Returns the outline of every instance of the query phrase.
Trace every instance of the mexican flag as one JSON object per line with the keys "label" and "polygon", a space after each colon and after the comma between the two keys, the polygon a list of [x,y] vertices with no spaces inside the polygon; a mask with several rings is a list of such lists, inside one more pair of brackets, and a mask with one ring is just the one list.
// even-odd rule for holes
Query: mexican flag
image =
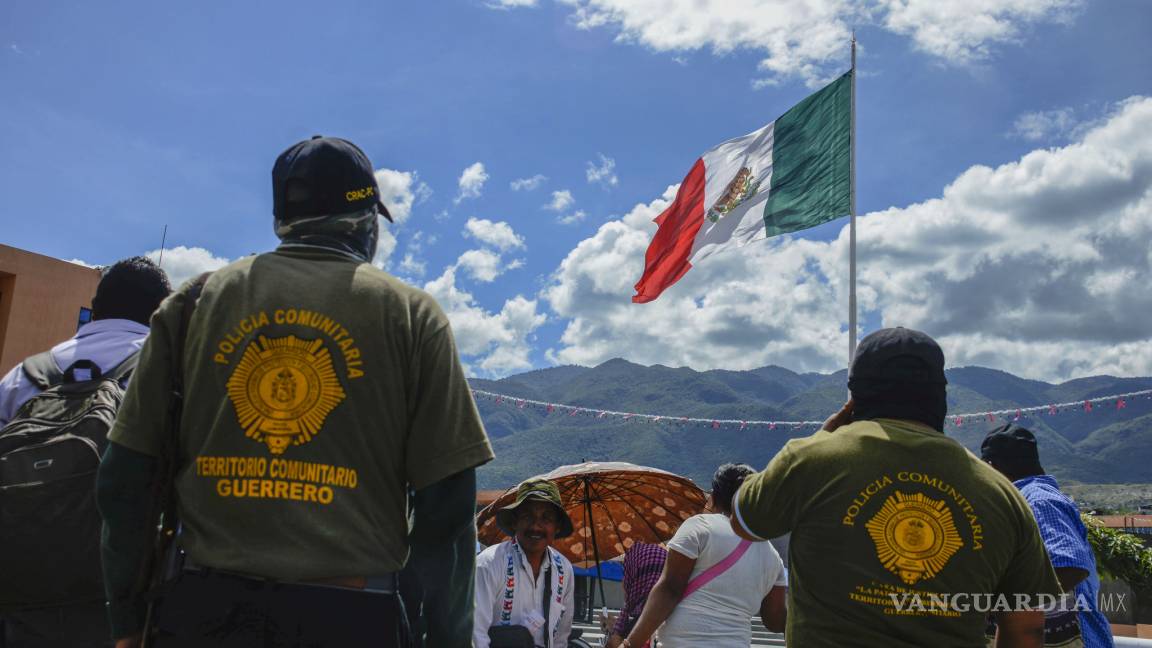
{"label": "mexican flag", "polygon": [[636,285],[635,304],[652,301],[697,263],[718,252],[777,235],[802,230],[848,214],[851,208],[851,71],[832,83],[808,97],[773,122],[749,134],[722,143],[702,155],[684,179],[672,204],[655,221],[659,227],[646,252],[644,274]]}

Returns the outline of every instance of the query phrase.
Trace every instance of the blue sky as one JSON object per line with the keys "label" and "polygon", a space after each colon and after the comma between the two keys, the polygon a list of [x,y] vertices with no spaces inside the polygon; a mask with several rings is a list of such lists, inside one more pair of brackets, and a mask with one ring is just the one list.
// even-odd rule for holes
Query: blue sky
{"label": "blue sky", "polygon": [[176,279],[273,246],[269,169],[281,149],[317,132],[357,141],[381,171],[381,186],[402,216],[377,255],[379,265],[434,294],[450,314],[470,372],[491,377],[565,362],[592,365],[617,356],[645,364],[740,369],[775,363],[800,371],[831,371],[845,363],[844,220],[726,255],[716,266],[700,267],[651,305],[629,304],[655,216],[699,154],[720,142],[762,126],[848,65],[848,34],[855,27],[861,48],[858,88],[858,192],[863,333],[883,325],[917,326],[941,339],[952,365],[981,364],[1051,381],[1092,374],[1152,375],[1147,313],[1152,311],[1147,241],[1152,232],[1152,59],[1144,32],[1152,20],[1152,4],[1135,1],[1017,0],[977,3],[942,0],[601,0],[403,3],[269,2],[169,6],[153,3],[15,2],[0,6],[0,195],[6,196],[0,243],[95,265],[159,249],[162,228],[169,227],[164,265]]}

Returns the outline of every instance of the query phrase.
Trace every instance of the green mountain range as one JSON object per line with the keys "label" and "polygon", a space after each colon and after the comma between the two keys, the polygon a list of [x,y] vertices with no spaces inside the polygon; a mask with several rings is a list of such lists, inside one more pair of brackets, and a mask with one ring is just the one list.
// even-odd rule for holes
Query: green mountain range
{"label": "green mountain range", "polygon": [[[706,485],[717,465],[733,460],[762,468],[788,439],[812,434],[814,427],[804,429],[726,426],[679,422],[679,417],[748,420],[822,420],[842,406],[847,394],[845,370],[831,374],[797,373],[774,365],[748,371],[710,370],[639,365],[615,358],[595,367],[563,366],[524,373],[497,380],[471,379],[472,388],[513,397],[501,399],[478,397],[477,403],[498,457],[479,471],[480,488],[506,488],[525,478],[563,465],[586,461],[626,461],[673,471]],[[1061,480],[1089,483],[1152,482],[1152,399],[1144,396],[1127,400],[1124,409],[1111,402],[1097,404],[1090,413],[1079,405],[1054,414],[1043,412],[1019,421],[1038,435],[1044,468]],[[1100,396],[1152,389],[1152,378],[1089,377],[1056,384],[1020,378],[1002,371],[979,367],[965,367],[948,370],[949,421],[944,432],[975,451],[986,432],[1004,422],[968,419],[958,427],[951,423],[957,414],[1083,401]],[[670,417],[655,423],[640,418],[599,417],[593,412],[525,405],[514,399],[526,399],[586,408]]]}

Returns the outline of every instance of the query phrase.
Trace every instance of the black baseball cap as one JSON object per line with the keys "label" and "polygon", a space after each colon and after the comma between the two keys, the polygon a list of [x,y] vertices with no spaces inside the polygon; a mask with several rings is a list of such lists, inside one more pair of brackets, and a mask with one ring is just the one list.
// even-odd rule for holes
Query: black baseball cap
{"label": "black baseball cap", "polygon": [[981,458],[986,461],[994,460],[1001,464],[1018,465],[1039,465],[1038,445],[1035,435],[1029,430],[1012,423],[1007,423],[988,433],[981,445]]}
{"label": "black baseball cap", "polygon": [[922,332],[902,327],[880,329],[865,337],[858,346],[849,372],[849,386],[862,381],[889,381],[946,385],[947,381],[944,372],[944,357],[942,349],[931,337]]}
{"label": "black baseball cap", "polygon": [[339,138],[316,135],[291,146],[277,157],[272,173],[273,189],[273,213],[278,219],[288,221],[301,217],[343,213],[362,210],[375,205],[380,214],[392,222],[392,217],[382,201],[371,162],[361,149],[349,141]]}

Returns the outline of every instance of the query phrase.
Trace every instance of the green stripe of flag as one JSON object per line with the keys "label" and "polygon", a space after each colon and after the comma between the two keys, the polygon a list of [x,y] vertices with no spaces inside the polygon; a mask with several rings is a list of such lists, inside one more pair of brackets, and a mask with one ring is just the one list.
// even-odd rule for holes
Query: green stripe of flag
{"label": "green stripe of flag", "polygon": [[848,214],[851,208],[851,71],[824,88],[801,101],[777,120],[774,127],[773,166],[769,196],[764,209],[764,219],[767,237],[806,229]]}

